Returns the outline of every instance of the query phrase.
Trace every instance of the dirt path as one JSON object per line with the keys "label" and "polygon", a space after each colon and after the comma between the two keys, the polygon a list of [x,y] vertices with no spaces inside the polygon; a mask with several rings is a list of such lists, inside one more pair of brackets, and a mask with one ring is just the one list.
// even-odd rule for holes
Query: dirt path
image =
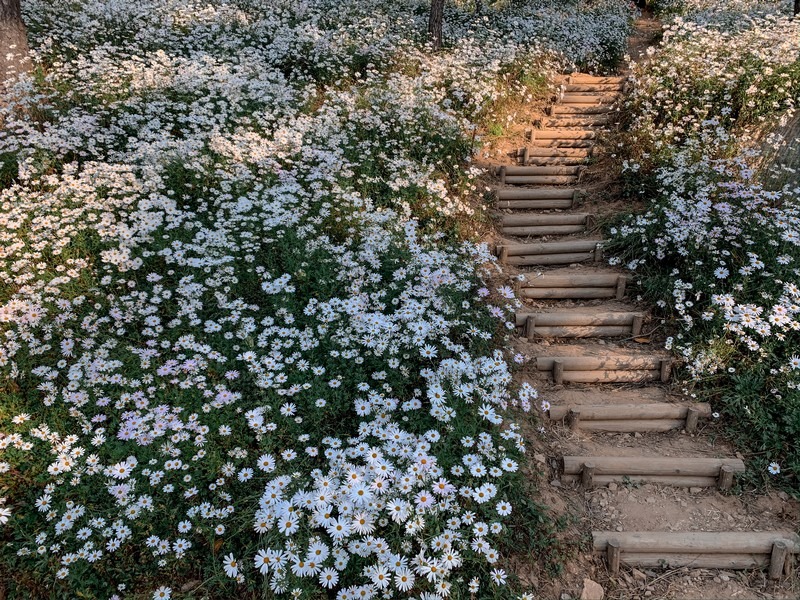
{"label": "dirt path", "polygon": [[[563,576],[547,582],[531,579],[543,598],[623,599],[646,598],[694,599],[699,598],[797,598],[800,588],[794,575],[786,576],[800,542],[796,536],[799,506],[783,494],[740,490],[735,476],[746,468],[742,457],[720,440],[710,408],[682,395],[672,377],[672,357],[663,349],[663,325],[637,297],[633,280],[622,269],[610,267],[602,258],[603,234],[596,224],[604,215],[625,209],[602,168],[603,143],[618,123],[618,107],[626,86],[625,77],[596,77],[576,73],[561,80],[561,93],[532,131],[526,148],[496,166],[499,227],[495,246],[507,275],[521,276],[518,289],[526,304],[517,314],[516,348],[529,358],[518,379],[532,383],[550,408],[545,432],[529,431],[531,452],[542,473],[543,502],[572,524],[562,533],[567,551]],[[630,43],[632,56],[645,60],[647,47],[657,38],[661,26],[650,17],[641,18]],[[782,558],[783,540],[788,540],[789,559]]]}

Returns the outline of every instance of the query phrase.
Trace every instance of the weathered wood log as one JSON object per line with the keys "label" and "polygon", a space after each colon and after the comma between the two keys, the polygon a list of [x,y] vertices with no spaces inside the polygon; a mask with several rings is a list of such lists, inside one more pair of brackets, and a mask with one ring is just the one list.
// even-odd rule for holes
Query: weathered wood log
{"label": "weathered wood log", "polygon": [[628,278],[625,276],[620,275],[617,279],[616,286],[615,295],[617,300],[622,300],[625,295]]}
{"label": "weathered wood log", "polygon": [[671,372],[672,360],[670,359],[662,359],[660,366],[660,379],[662,383],[668,382],[670,377]]}
{"label": "weathered wood log", "polygon": [[587,83],[596,84],[611,84],[622,85],[627,81],[627,77],[623,76],[598,76],[582,73],[573,73],[568,76],[567,84],[583,84]]}
{"label": "weathered wood log", "polygon": [[576,166],[506,166],[506,175],[509,176],[528,175],[526,176],[537,175],[577,175],[579,168]]}
{"label": "weathered wood log", "polygon": [[773,543],[770,559],[769,570],[769,578],[775,580],[780,579],[784,573],[786,564],[790,554],[789,543],[783,540],[776,540]]}
{"label": "weathered wood log", "polygon": [[585,158],[591,155],[591,147],[575,148],[564,148],[548,147],[534,146],[528,148],[529,157],[538,156],[580,157]]}
{"label": "weathered wood log", "polygon": [[525,244],[508,244],[501,246],[508,249],[509,256],[520,256],[538,254],[558,254],[568,252],[593,252],[597,246],[603,244],[604,240],[568,240],[570,241],[552,242],[544,242]]}
{"label": "weathered wood log", "polygon": [[[560,287],[556,288],[538,287],[521,288],[519,295],[524,298],[537,299],[590,299],[615,298],[615,288],[593,287]],[[587,258],[591,257],[587,254]]]}
{"label": "weathered wood log", "polygon": [[626,433],[641,432],[664,432],[684,427],[684,420],[663,419],[646,420],[592,420],[583,422],[582,428],[588,431],[600,431]]}
{"label": "weathered wood log", "polygon": [[600,128],[613,122],[609,115],[560,115],[556,114],[541,121],[541,126],[549,128],[594,128],[600,130]]}
{"label": "weathered wood log", "polygon": [[604,114],[612,112],[614,109],[607,105],[554,105],[551,109],[551,115],[564,114]]}
{"label": "weathered wood log", "polygon": [[619,572],[621,553],[619,543],[615,540],[609,540],[607,543],[607,554],[606,558],[609,570],[612,574],[616,574]]}
{"label": "weathered wood log", "polygon": [[593,487],[594,483],[593,478],[594,478],[595,470],[594,465],[590,462],[583,464],[580,475],[581,485],[584,489],[588,489]]}
{"label": "weathered wood log", "polygon": [[581,412],[578,408],[568,410],[567,422],[569,427],[572,431],[577,431],[581,426]]}
{"label": "weathered wood log", "polygon": [[[685,428],[688,433],[692,433],[696,431],[698,426],[699,418],[701,414],[698,407],[689,407],[687,410],[685,425]],[[710,405],[705,404],[707,405],[709,414],[706,416],[710,416]]]}
{"label": "weathered wood log", "polygon": [[575,195],[576,191],[586,191],[566,188],[548,188],[544,189],[499,189],[494,192],[498,200],[523,200],[546,199],[572,199]]}
{"label": "weathered wood log", "polygon": [[579,407],[582,412],[583,418],[587,420],[639,420],[668,419],[682,421],[687,415],[690,410],[694,410],[696,414],[711,417],[711,406],[706,403],[691,405],[664,403],[638,404],[614,404],[592,405],[574,405],[551,406],[549,416],[551,420],[560,420],[565,419],[571,409]]}
{"label": "weathered wood log", "polygon": [[502,226],[523,226],[546,225],[582,225],[586,223],[589,215],[584,213],[538,214],[540,213],[527,213],[523,214],[501,215]]}
{"label": "weathered wood log", "polygon": [[578,175],[531,175],[529,176],[506,176],[503,183],[511,185],[568,185],[578,183]]}
{"label": "weathered wood log", "polygon": [[674,553],[635,553],[622,553],[621,562],[630,567],[667,568],[671,569],[685,567],[693,568],[743,570],[762,569],[767,566],[769,559],[768,555],[738,554],[696,554]]}
{"label": "weathered wood log", "polygon": [[562,382],[603,384],[608,383],[641,383],[659,380],[659,371],[655,370],[592,370],[590,371],[565,371]]}
{"label": "weathered wood log", "polygon": [[537,199],[532,200],[503,200],[497,202],[497,208],[518,209],[569,209],[573,207],[574,203],[572,199],[568,199],[564,200],[560,199]]}
{"label": "weathered wood log", "polygon": [[534,130],[532,134],[534,140],[547,140],[552,139],[565,140],[569,139],[580,140],[592,140],[596,138],[597,134],[594,130],[578,129],[559,129],[555,130]]}
{"label": "weathered wood log", "polygon": [[642,369],[651,370],[658,370],[661,359],[659,356],[608,356],[604,357],[580,356],[536,357],[536,363],[537,369],[546,371],[552,369],[553,360],[562,360],[565,370],[572,371],[611,370],[617,369],[632,370]]}
{"label": "weathered wood log", "polygon": [[612,104],[620,98],[620,94],[608,93],[593,94],[585,93],[565,93],[560,99],[560,103],[571,104]]}
{"label": "weathered wood log", "polygon": [[522,266],[530,266],[563,265],[581,262],[591,260],[595,260],[595,252],[585,252],[583,253],[543,254],[536,255],[510,256],[505,262],[508,264]]}
{"label": "weathered wood log", "polygon": [[535,147],[561,149],[591,149],[594,145],[594,140],[570,139],[533,139],[530,144]]}
{"label": "weathered wood log", "polygon": [[563,383],[564,368],[562,361],[557,359],[553,361],[552,372],[552,376],[555,383],[559,385]]}
{"label": "weathered wood log", "polygon": [[622,92],[624,88],[624,84],[583,83],[576,83],[572,84],[566,84],[563,89],[565,94],[570,93],[601,93]]}
{"label": "weathered wood log", "polygon": [[539,326],[537,325],[529,339],[537,337],[546,338],[578,338],[601,337],[622,337],[631,335],[631,328],[628,326]]}
{"label": "weathered wood log", "polygon": [[721,467],[719,472],[718,481],[717,485],[720,490],[728,490],[732,488],[733,484],[735,470],[733,466],[726,464]]}
{"label": "weathered wood log", "polygon": [[585,463],[590,462],[594,465],[596,475],[655,475],[717,477],[722,467],[727,466],[731,468],[731,472],[744,472],[745,468],[743,461],[736,458],[726,458],[634,457],[622,456],[618,457],[572,456],[563,456],[564,474],[579,474]]}
{"label": "weathered wood log", "polygon": [[588,273],[584,274],[553,275],[545,274],[540,275],[534,274],[526,274],[523,283],[523,287],[554,287],[558,288],[577,287],[615,287],[621,275],[626,280],[626,276],[615,273]]}
{"label": "weathered wood log", "polygon": [[617,539],[623,554],[627,552],[668,553],[753,554],[771,554],[774,542],[780,540],[786,541],[789,550],[793,553],[800,551],[800,537],[794,531],[739,532],[630,532],[592,531],[594,551],[605,552],[608,540]]}
{"label": "weathered wood log", "polygon": [[528,227],[522,226],[502,227],[503,234],[522,237],[533,236],[541,236],[564,235],[579,233],[586,231],[585,225],[551,225],[547,226],[530,226]]}
{"label": "weathered wood log", "polygon": [[631,326],[631,336],[640,336],[642,329],[644,320],[644,316],[640,314],[641,315],[634,315]]}
{"label": "weathered wood log", "polygon": [[[595,486],[600,487],[613,483],[648,483],[673,487],[715,487],[717,483],[716,477],[690,476],[645,475],[597,475],[596,470],[593,478]],[[582,480],[580,474],[565,474],[561,476],[562,483],[578,483]]]}
{"label": "weathered wood log", "polygon": [[[545,326],[549,327],[562,326],[594,326],[631,325],[634,318],[639,313],[625,312],[615,312],[607,311],[601,312],[583,313],[571,311],[567,312],[536,312],[536,327]],[[516,314],[515,321],[518,326],[523,324],[530,313],[521,312]]]}
{"label": "weathered wood log", "polygon": [[586,157],[552,156],[534,156],[532,157],[528,157],[524,163],[524,165],[557,167],[557,166],[574,167],[583,165],[586,161]]}

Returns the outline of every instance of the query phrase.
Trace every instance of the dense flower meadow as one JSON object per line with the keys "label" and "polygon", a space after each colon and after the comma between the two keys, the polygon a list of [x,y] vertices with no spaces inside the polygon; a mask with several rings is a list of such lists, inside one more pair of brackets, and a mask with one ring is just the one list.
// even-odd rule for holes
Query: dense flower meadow
{"label": "dense flower meadow", "polygon": [[[514,585],[502,563],[522,535],[526,552],[547,542],[538,506],[524,495],[524,440],[508,409],[532,410],[536,390],[511,388],[512,357],[500,348],[515,301],[512,289],[491,282],[492,260],[485,246],[459,241],[455,230],[475,209],[477,169],[467,167],[475,128],[505,96],[532,94],[528,82],[576,62],[594,66],[611,63],[623,48],[630,13],[626,2],[536,3],[476,14],[466,5],[448,11],[447,50],[432,56],[425,44],[425,2],[234,0],[212,4],[185,0],[95,0],[75,4],[28,0],[24,4],[37,69],[5,112],[0,145],[0,581],[11,598],[179,598],[198,592],[211,597],[372,598],[510,597]],[[552,31],[554,21],[592,42],[579,46]],[[522,36],[506,35],[525,24]]]}
{"label": "dense flower meadow", "polygon": [[795,442],[800,429],[800,180],[784,177],[776,187],[764,174],[762,148],[793,142],[765,132],[777,129],[794,117],[800,93],[800,22],[787,16],[788,3],[772,4],[772,14],[765,14],[766,4],[732,2],[676,17],[666,29],[662,44],[651,53],[648,62],[635,67],[630,109],[635,113],[629,147],[636,149],[624,166],[630,190],[644,194],[650,205],[645,213],[628,218],[615,229],[622,261],[641,272],[645,290],[680,322],[680,329],[667,343],[685,358],[688,377],[698,384],[694,391],[713,401],[737,439],[752,450],[751,463],[796,490],[800,487],[800,450]]}

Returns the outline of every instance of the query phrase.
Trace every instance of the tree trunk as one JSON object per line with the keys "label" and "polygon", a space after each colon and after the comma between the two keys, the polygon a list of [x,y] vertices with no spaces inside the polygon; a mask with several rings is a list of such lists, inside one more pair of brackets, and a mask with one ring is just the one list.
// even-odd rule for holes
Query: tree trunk
{"label": "tree trunk", "polygon": [[800,0],[794,0],[793,12],[794,16],[796,16],[800,15]]}
{"label": "tree trunk", "polygon": [[441,49],[442,45],[443,31],[443,18],[444,0],[432,0],[428,26],[428,32],[432,40],[434,49],[437,50]]}
{"label": "tree trunk", "polygon": [[29,72],[31,68],[26,28],[22,20],[20,0],[0,0],[0,94],[5,95],[9,87],[17,78],[19,74]]}

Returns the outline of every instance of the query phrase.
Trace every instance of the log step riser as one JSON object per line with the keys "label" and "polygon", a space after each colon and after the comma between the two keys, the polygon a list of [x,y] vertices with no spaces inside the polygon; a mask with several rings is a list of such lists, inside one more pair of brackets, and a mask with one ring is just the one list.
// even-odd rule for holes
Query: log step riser
{"label": "log step riser", "polygon": [[559,265],[565,265],[587,261],[591,260],[595,260],[595,252],[587,253],[579,253],[548,254],[524,256],[525,255],[508,257],[504,262],[511,265],[522,266],[536,266]]}
{"label": "log step riser", "polygon": [[556,139],[549,140],[547,139],[533,139],[531,142],[532,146],[540,148],[567,149],[586,149],[587,153],[595,143],[591,140],[578,140]]}
{"label": "log step riser", "polygon": [[558,214],[552,215],[548,214],[528,213],[523,214],[501,215],[503,226],[512,226],[571,225],[587,225],[590,220],[589,215],[580,213],[574,214]]}
{"label": "log step riser", "polygon": [[795,556],[800,550],[800,538],[792,531],[752,532],[596,532],[592,532],[594,551],[605,556],[610,573],[616,575],[621,564],[638,567],[737,569],[769,568],[768,577],[774,581],[791,574]]}
{"label": "log step riser", "polygon": [[518,176],[522,175],[527,176],[554,175],[577,175],[581,169],[577,166],[505,166],[499,168],[496,174],[502,176],[503,172],[507,176]]}
{"label": "log step riser", "polygon": [[579,176],[507,176],[502,183],[512,185],[525,185],[548,184],[552,185],[559,184],[567,185],[579,183]]}
{"label": "log step riser", "polygon": [[534,130],[532,134],[533,136],[533,140],[590,140],[596,139],[597,135],[596,131],[586,130],[574,130],[564,129],[562,130]]}
{"label": "log step riser", "polygon": [[515,226],[503,227],[502,231],[505,235],[521,237],[540,236],[567,235],[586,232],[586,225],[554,225],[552,226]]}
{"label": "log step riser", "polygon": [[529,147],[518,153],[518,156],[523,155],[527,152],[528,156],[547,157],[571,157],[573,158],[580,157],[585,159],[591,155],[591,148],[566,148],[560,149],[556,148],[536,147]]}
{"label": "log step riser", "polygon": [[541,200],[515,200],[499,201],[496,207],[503,209],[569,209],[573,208],[575,203],[571,200],[549,199]]}
{"label": "log step riser", "polygon": [[555,105],[551,107],[551,115],[564,114],[604,114],[609,113],[613,110],[611,107],[605,106],[589,105]]}

